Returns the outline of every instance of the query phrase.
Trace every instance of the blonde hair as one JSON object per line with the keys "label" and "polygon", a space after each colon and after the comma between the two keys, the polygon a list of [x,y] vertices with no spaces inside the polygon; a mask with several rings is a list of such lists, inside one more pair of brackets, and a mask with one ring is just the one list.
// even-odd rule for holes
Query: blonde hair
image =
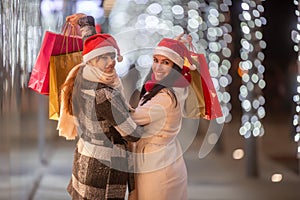
{"label": "blonde hair", "polygon": [[60,102],[62,103],[64,108],[68,114],[73,115],[72,104],[72,97],[75,80],[79,70],[84,64],[82,63],[77,65],[69,72],[69,73],[64,83],[61,87],[61,92],[59,98],[60,98]]}

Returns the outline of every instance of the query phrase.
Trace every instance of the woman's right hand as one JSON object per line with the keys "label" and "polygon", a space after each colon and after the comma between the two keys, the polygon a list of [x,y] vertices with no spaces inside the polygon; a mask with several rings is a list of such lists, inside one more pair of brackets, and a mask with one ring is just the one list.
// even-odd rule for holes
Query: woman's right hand
{"label": "woman's right hand", "polygon": [[190,44],[191,43],[193,38],[192,37],[191,35],[183,33],[181,33],[181,34],[175,37],[174,40],[177,40],[181,42],[186,45]]}
{"label": "woman's right hand", "polygon": [[70,15],[66,17],[66,22],[67,22],[74,26],[77,26],[78,24],[79,19],[88,15],[81,13],[75,13],[77,14]]}

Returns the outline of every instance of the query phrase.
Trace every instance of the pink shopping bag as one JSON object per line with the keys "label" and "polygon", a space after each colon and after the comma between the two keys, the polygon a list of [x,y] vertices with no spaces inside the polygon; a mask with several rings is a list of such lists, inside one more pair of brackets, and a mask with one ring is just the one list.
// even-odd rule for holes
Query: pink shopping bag
{"label": "pink shopping bag", "polygon": [[71,34],[70,30],[71,26],[65,26],[63,33],[57,33],[46,31],[43,39],[41,47],[34,66],[32,70],[28,84],[28,88],[30,88],[35,91],[41,94],[48,95],[49,93],[49,73],[50,73],[49,69],[50,57],[52,56],[81,51],[82,51],[83,47],[83,43],[80,35]]}

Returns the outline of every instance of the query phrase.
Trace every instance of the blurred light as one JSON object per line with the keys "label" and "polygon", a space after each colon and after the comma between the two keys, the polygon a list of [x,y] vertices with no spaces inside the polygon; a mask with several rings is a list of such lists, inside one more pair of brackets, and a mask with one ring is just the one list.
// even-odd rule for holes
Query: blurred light
{"label": "blurred light", "polygon": [[265,17],[260,17],[260,20],[262,25],[266,25],[267,21]]}
{"label": "blurred light", "polygon": [[249,12],[245,11],[243,11],[242,14],[244,19],[248,21],[252,20],[251,19],[251,16]]}
{"label": "blurred light", "polygon": [[148,6],[147,11],[148,13],[154,15],[158,15],[162,10],[162,6],[158,3],[152,3],[152,4]]}
{"label": "blurred light", "polygon": [[293,97],[293,101],[296,102],[298,102],[300,99],[299,95],[294,95]]}
{"label": "blurred light", "polygon": [[[252,92],[254,89],[255,85],[253,83],[249,82],[246,83],[247,89],[250,91],[248,92]],[[250,76],[249,77],[250,79]]]}
{"label": "blurred light", "polygon": [[242,43],[242,47],[247,50],[251,49],[250,48],[250,44],[247,40],[243,40]]}
{"label": "blurred light", "polygon": [[266,86],[266,82],[263,80],[259,80],[258,85],[258,86],[260,89],[264,89]]}
{"label": "blurred light", "polygon": [[254,128],[252,132],[252,134],[254,137],[258,137],[260,134],[260,129],[258,128]]}
{"label": "blurred light", "polygon": [[259,10],[253,10],[253,16],[258,18],[260,15],[261,14],[257,11]]}
{"label": "blurred light", "polygon": [[253,74],[251,78],[251,79],[253,83],[257,83],[259,79],[260,78],[256,75],[258,74]]}
{"label": "blurred light", "polygon": [[298,104],[296,107],[296,112],[300,112],[300,106]]}
{"label": "blurred light", "polygon": [[235,149],[237,150],[234,150],[232,155],[233,159],[238,160],[242,159],[244,156],[244,150],[240,149]]}
{"label": "blurred light", "polygon": [[[87,13],[97,19],[98,19],[104,16],[105,14],[103,7],[100,7],[99,5],[99,1],[96,0],[92,1],[87,0],[85,1],[77,1],[76,4],[76,13]],[[61,2],[63,2],[62,0]]]}
{"label": "blurred light", "polygon": [[110,23],[112,26],[112,23],[114,28],[119,28],[127,24],[130,18],[130,17],[127,13],[123,12],[119,12],[115,14],[110,17]]}
{"label": "blurred light", "polygon": [[227,78],[223,76],[223,78],[222,76],[219,80],[220,84],[220,86],[225,87],[227,87],[228,83],[228,79]]}
{"label": "blurred light", "polygon": [[242,3],[241,6],[243,10],[249,10],[249,5],[246,3]]}
{"label": "blurred light", "polygon": [[258,19],[255,19],[254,21],[256,26],[259,27],[263,26],[262,25],[262,21]]}
{"label": "blurred light", "polygon": [[294,138],[295,143],[296,142],[299,142],[300,136],[300,134],[298,133],[297,133]]}
{"label": "blurred light", "polygon": [[138,71],[139,69],[144,70],[142,69],[147,69],[151,68],[152,64],[153,61],[152,56],[151,56],[147,54],[145,55],[140,55],[137,60],[137,67]]}
{"label": "blurred light", "polygon": [[54,13],[60,11],[62,11],[63,7],[63,1],[59,0],[42,0],[41,3],[41,12],[44,17],[48,17]]}
{"label": "blurred light", "polygon": [[283,178],[282,174],[278,173],[276,173],[272,175],[271,180],[273,182],[281,182]]}
{"label": "blurred light", "polygon": [[218,26],[219,25],[219,21],[217,17],[213,15],[209,15],[208,17],[208,21],[214,26]]}
{"label": "blurred light", "polygon": [[259,99],[260,105],[264,105],[265,103],[265,98],[263,96],[259,96],[258,101]]}
{"label": "blurred light", "polygon": [[[242,125],[239,130],[239,132],[241,135],[245,135],[248,130],[245,126],[246,125]],[[245,116],[242,116],[242,123],[247,123],[248,121],[248,119],[244,117],[247,115],[243,115]]]}
{"label": "blurred light", "polygon": [[199,15],[199,14],[196,10],[192,9],[188,11],[188,16],[189,18],[193,18],[198,19]]}
{"label": "blurred light", "polygon": [[242,32],[245,34],[249,34],[250,33],[250,29],[247,25],[243,25],[242,28]]}
{"label": "blurred light", "polygon": [[160,23],[157,28],[157,30],[158,34],[163,35],[168,35],[170,32],[171,31],[167,24],[163,23]]}
{"label": "blurred light", "polygon": [[220,4],[220,8],[222,12],[228,12],[229,11],[229,7],[225,4]]}
{"label": "blurred light", "polygon": [[217,117],[216,122],[219,124],[223,124],[225,121],[225,117],[223,116],[218,118]]}
{"label": "blurred light", "polygon": [[259,109],[257,108],[261,105],[260,104],[258,100],[254,100],[252,103],[254,109]]}
{"label": "blurred light", "polygon": [[248,130],[244,136],[246,139],[250,138],[251,136],[251,132],[249,131]]}
{"label": "blurred light", "polygon": [[179,34],[184,33],[184,30],[181,26],[177,25],[172,27],[174,28],[172,29],[175,36],[176,35],[181,35]]}
{"label": "blurred light", "polygon": [[259,12],[263,13],[264,11],[264,7],[262,5],[258,5],[257,8]]}
{"label": "blurred light", "polygon": [[265,49],[267,46],[266,42],[262,40],[260,41],[259,42],[259,46],[263,49]]}
{"label": "blurred light", "polygon": [[219,52],[221,49],[220,43],[216,42],[213,42],[209,43],[209,50],[213,52]]}
{"label": "blurred light", "polygon": [[193,19],[188,19],[188,27],[190,31],[191,29],[191,32],[195,32],[198,31],[199,23],[196,19],[192,18]]}
{"label": "blurred light", "polygon": [[209,10],[209,14],[215,17],[219,17],[219,13],[217,9],[212,8],[212,9]]}
{"label": "blurred light", "polygon": [[178,5],[174,5],[172,8],[172,12],[175,18],[178,19],[182,19],[184,16],[184,10],[182,6]]}
{"label": "blurred light", "polygon": [[263,36],[261,32],[259,31],[255,31],[255,36],[258,40],[262,39]]}
{"label": "blurred light", "polygon": [[250,76],[249,75],[245,73],[245,74],[242,75],[242,79],[244,83],[245,81],[245,83],[249,81],[250,80]]}
{"label": "blurred light", "polygon": [[155,16],[147,16],[145,20],[146,26],[146,28],[152,28],[150,29],[155,28],[157,27],[159,23],[159,19]]}
{"label": "blurred light", "polygon": [[242,108],[247,112],[249,112],[251,109],[251,104],[249,100],[246,100],[242,101]]}
{"label": "blurred light", "polygon": [[188,4],[188,8],[191,9],[197,10],[199,7],[199,3],[196,1],[189,1]]}
{"label": "blurred light", "polygon": [[260,119],[261,117],[261,119],[265,117],[266,114],[265,111],[264,107],[260,107],[257,109],[257,113],[259,117]]}

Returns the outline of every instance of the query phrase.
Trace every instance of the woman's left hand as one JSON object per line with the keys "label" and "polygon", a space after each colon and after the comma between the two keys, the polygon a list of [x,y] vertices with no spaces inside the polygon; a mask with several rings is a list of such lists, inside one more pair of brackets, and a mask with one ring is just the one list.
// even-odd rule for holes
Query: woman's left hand
{"label": "woman's left hand", "polygon": [[70,15],[66,17],[66,22],[67,22],[74,26],[77,26],[78,24],[79,19],[86,16],[85,14],[81,13],[75,13],[77,14]]}

